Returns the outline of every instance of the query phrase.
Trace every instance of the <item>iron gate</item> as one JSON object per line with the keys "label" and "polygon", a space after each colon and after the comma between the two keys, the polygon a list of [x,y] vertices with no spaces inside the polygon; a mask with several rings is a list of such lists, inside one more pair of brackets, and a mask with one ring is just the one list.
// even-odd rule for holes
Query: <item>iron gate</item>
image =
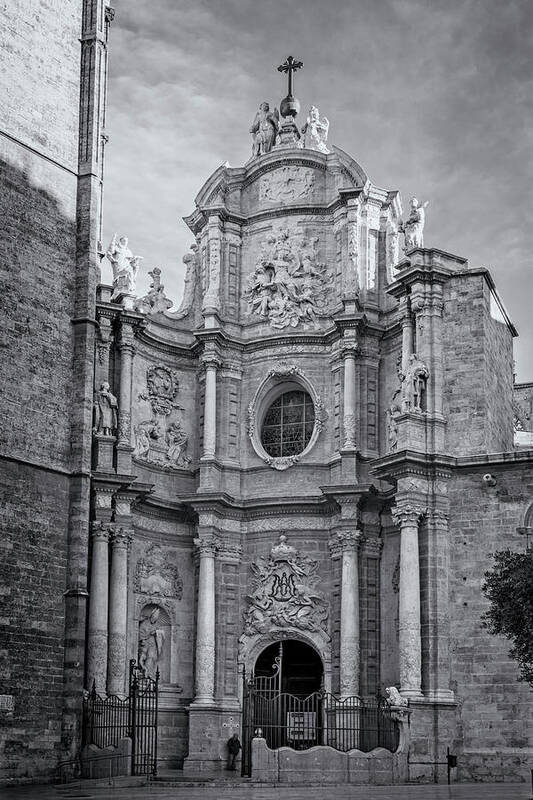
{"label": "iron gate", "polygon": [[394,753],[399,745],[399,728],[387,703],[377,700],[364,700],[357,696],[341,698],[322,690],[301,698],[281,690],[281,660],[278,656],[273,664],[274,672],[271,676],[243,677],[243,732],[242,775],[251,776],[252,762],[252,740],[256,734],[264,737],[269,748],[274,749],[284,746],[297,750],[305,750],[316,745],[325,745],[344,752],[354,749],[368,752],[377,747],[382,747]]}
{"label": "iron gate", "polygon": [[159,671],[153,679],[133,660],[130,663],[128,696],[123,698],[113,695],[103,697],[98,694],[94,686],[83,702],[83,729],[82,746],[93,744],[100,748],[117,747],[121,739],[129,737],[132,743],[131,770],[132,775],[156,774],[157,766],[157,740]]}

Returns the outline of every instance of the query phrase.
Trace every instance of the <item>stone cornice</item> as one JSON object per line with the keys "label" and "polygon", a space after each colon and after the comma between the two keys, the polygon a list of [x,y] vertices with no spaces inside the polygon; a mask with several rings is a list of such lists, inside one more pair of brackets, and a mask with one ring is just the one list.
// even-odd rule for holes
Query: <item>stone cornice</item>
{"label": "stone cornice", "polygon": [[403,450],[386,455],[371,462],[369,471],[381,479],[398,478],[408,475],[415,474],[425,476],[437,476],[447,478],[451,476],[456,461],[454,457],[441,454],[433,454],[407,450]]}
{"label": "stone cornice", "polygon": [[338,513],[338,505],[330,500],[320,496],[309,497],[305,496],[296,496],[284,498],[277,497],[253,498],[239,501],[225,493],[205,493],[182,497],[182,502],[188,505],[198,513],[212,512],[221,517],[231,517],[241,519],[257,519],[271,516],[290,515],[326,515],[331,516]]}
{"label": "stone cornice", "polygon": [[190,508],[184,502],[168,500],[152,494],[143,496],[136,505],[135,510],[137,514],[151,518],[170,520],[174,521],[178,520],[190,523],[195,522],[195,516]]}

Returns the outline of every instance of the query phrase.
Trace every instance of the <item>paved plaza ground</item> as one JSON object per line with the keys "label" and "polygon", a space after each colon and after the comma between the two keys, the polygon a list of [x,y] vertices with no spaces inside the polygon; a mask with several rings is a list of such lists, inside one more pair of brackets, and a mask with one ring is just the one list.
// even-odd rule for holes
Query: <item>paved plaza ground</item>
{"label": "paved plaza ground", "polygon": [[85,800],[139,800],[145,798],[160,800],[325,800],[414,800],[528,800],[532,798],[531,787],[526,784],[474,784],[438,785],[380,787],[340,785],[336,786],[300,787],[263,786],[241,783],[226,786],[190,785],[163,787],[155,785],[119,786],[97,785],[85,783],[56,788],[52,786],[33,786],[0,788],[0,800]]}

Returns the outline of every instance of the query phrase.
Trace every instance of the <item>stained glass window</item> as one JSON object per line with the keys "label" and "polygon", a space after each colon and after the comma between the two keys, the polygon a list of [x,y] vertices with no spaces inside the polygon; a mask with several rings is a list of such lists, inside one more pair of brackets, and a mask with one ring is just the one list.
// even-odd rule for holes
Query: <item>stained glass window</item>
{"label": "stained glass window", "polygon": [[305,391],[289,391],[281,395],[269,408],[264,418],[261,435],[262,444],[266,452],[273,457],[285,457],[299,454],[304,451],[310,441],[314,426],[315,417],[313,401]]}

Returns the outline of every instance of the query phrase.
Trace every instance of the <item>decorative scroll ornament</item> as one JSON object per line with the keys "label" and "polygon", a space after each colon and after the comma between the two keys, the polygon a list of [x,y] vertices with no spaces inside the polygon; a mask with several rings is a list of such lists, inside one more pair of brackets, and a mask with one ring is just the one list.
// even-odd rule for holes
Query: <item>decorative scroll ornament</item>
{"label": "decorative scroll ornament", "polygon": [[133,586],[136,593],[154,596],[182,598],[183,586],[177,567],[169,562],[169,554],[158,545],[152,543],[147,549],[143,557],[138,560],[134,573]]}
{"label": "decorative scroll ornament", "polygon": [[315,632],[321,630],[327,631],[327,605],[322,594],[316,589],[318,563],[305,556],[301,556],[295,548],[287,543],[286,536],[280,535],[278,544],[272,548],[269,558],[261,557],[252,564],[253,579],[252,592],[247,598],[249,606],[245,614],[245,634],[250,635],[267,632],[275,628],[294,628],[304,631]]}
{"label": "decorative scroll ornament", "polygon": [[280,203],[304,198],[312,191],[315,181],[315,170],[292,165],[283,167],[263,175],[259,182],[259,200]]}
{"label": "decorative scroll ornament", "polygon": [[301,323],[317,323],[317,316],[327,314],[326,299],[329,290],[325,263],[319,262],[317,248],[318,238],[307,238],[293,230],[284,228],[270,234],[263,243],[256,267],[249,279],[244,295],[251,312],[267,318],[273,328],[282,329],[288,326],[295,327]]}

